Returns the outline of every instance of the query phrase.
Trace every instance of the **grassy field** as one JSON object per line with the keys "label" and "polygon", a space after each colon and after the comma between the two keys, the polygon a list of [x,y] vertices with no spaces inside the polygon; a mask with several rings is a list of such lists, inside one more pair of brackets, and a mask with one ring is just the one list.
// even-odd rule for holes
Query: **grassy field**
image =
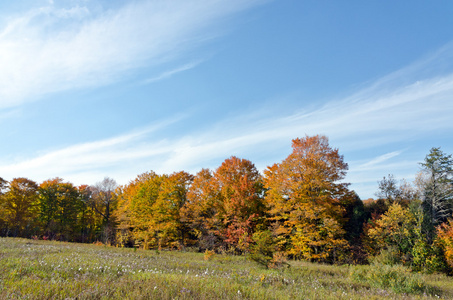
{"label": "grassy field", "polygon": [[[440,275],[405,274],[416,287],[405,292],[385,285],[387,283],[369,281],[379,268],[375,266],[358,267],[321,265],[302,262],[290,262],[291,268],[276,270],[268,270],[240,256],[215,255],[206,261],[202,253],[134,250],[92,245],[66,243],[7,238],[0,238],[0,299],[366,299],[453,299],[453,278]],[[405,280],[401,274],[397,273],[397,280]],[[398,287],[405,282],[396,282]]]}

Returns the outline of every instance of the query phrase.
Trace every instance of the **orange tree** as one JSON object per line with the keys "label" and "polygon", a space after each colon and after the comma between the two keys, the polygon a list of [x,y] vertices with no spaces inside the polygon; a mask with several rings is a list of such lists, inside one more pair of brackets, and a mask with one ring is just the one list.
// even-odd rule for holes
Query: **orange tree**
{"label": "orange tree", "polygon": [[262,221],[265,209],[263,201],[263,185],[261,176],[252,162],[248,160],[238,158],[233,156],[225,160],[215,172],[204,169],[198,173],[188,193],[188,201],[184,207],[182,216],[187,225],[198,239],[200,248],[206,249],[210,248],[225,247],[234,252],[242,252],[247,251],[252,240],[252,235],[257,224]]}
{"label": "orange tree", "polygon": [[333,149],[329,145],[327,136],[316,136],[294,139],[292,143],[293,152],[282,162],[269,167],[265,171],[265,186],[268,190],[265,198],[269,209],[270,219],[274,233],[278,237],[280,249],[293,257],[316,261],[333,262],[342,254],[348,245],[344,237],[345,232],[343,228],[344,221],[343,217],[345,204],[353,200],[353,196],[346,184],[339,182],[344,178],[348,166],[343,160],[343,156],[338,153],[338,149]]}
{"label": "orange tree", "polygon": [[219,198],[219,193],[214,183],[215,182],[213,174],[209,169],[203,169],[195,175],[192,185],[187,193],[187,200],[181,210],[181,220],[189,230],[192,239],[190,241],[192,245],[198,244],[201,249],[212,249],[219,246],[220,240],[218,233],[221,229],[223,225],[221,221],[218,217],[218,211],[221,206]]}
{"label": "orange tree", "polygon": [[441,246],[444,253],[444,256],[447,264],[451,272],[453,269],[453,219],[449,219],[448,221],[442,224],[437,227],[437,241]]}

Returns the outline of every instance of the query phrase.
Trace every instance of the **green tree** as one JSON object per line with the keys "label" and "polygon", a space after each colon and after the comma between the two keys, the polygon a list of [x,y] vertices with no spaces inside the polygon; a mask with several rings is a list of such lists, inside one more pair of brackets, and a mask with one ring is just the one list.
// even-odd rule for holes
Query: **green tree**
{"label": "green tree", "polygon": [[371,243],[370,247],[376,251],[370,254],[382,252],[384,250],[392,250],[396,249],[396,252],[391,254],[395,256],[391,259],[403,263],[407,263],[411,261],[411,252],[415,239],[416,220],[414,216],[409,210],[408,208],[403,208],[399,203],[393,203],[389,208],[389,210],[377,220],[375,222],[374,226],[369,229],[367,233]]}
{"label": "green tree", "polygon": [[43,234],[53,239],[69,240],[73,241],[79,232],[79,225],[78,221],[79,213],[82,209],[82,203],[77,190],[71,183],[65,182],[60,178],[54,178],[56,179],[45,180],[39,187],[39,198],[38,202],[39,210],[39,220],[41,223]]}
{"label": "green tree", "polygon": [[424,175],[424,179],[422,182],[422,204],[425,214],[424,218],[425,224],[425,228],[427,232],[428,241],[431,243],[434,239],[435,235],[435,227],[446,221],[453,214],[453,161],[452,156],[444,153],[438,148],[432,148],[429,154],[425,157],[425,161],[421,164]]}

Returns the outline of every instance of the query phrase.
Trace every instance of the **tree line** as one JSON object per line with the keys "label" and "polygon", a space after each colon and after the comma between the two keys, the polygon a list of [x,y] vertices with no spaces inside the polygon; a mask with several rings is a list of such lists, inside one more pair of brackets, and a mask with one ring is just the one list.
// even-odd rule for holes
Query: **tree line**
{"label": "tree line", "polygon": [[15,178],[9,182],[0,178],[0,236],[9,236],[91,243],[97,241],[122,247],[139,247],[145,249],[191,249],[249,255],[253,259],[269,267],[281,264],[288,258],[330,263],[364,263],[374,261],[390,264],[402,264],[410,266],[415,270],[431,272],[436,271],[451,272],[453,264],[453,158],[434,147],[421,164],[421,170],[413,184],[403,181],[399,184],[391,174],[379,182],[376,200],[370,199],[362,201],[344,180],[348,166],[339,150],[331,147],[327,137],[318,135],[294,139],[292,143],[292,152],[285,160],[268,167],[262,175],[251,161],[233,156],[227,159],[215,170],[203,169],[194,175],[182,171],[171,174],[157,174],[152,171],[139,175],[128,184],[119,187],[113,179],[107,178],[92,186],[84,185],[76,186],[59,178],[50,179],[39,184],[27,178]]}

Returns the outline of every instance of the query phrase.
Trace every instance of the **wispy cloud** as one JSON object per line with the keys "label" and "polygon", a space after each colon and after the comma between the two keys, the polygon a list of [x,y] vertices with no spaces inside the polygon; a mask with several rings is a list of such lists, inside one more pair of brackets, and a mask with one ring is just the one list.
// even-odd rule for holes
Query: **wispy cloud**
{"label": "wispy cloud", "polygon": [[142,84],[147,84],[155,82],[162,80],[167,79],[178,73],[186,71],[191,69],[195,67],[201,63],[201,61],[194,61],[196,62],[189,63],[174,69],[167,71],[164,72],[154,77],[146,79],[147,80],[142,81]]}
{"label": "wispy cloud", "polygon": [[[372,196],[371,190],[383,174],[393,173],[400,178],[416,172],[418,166],[415,158],[405,158],[412,140],[420,141],[438,131],[451,132],[453,125],[450,118],[453,114],[453,69],[445,71],[445,63],[442,72],[434,72],[436,63],[453,54],[453,47],[449,46],[431,57],[369,84],[351,95],[341,99],[334,99],[310,110],[296,111],[292,114],[275,116],[271,114],[256,115],[252,118],[247,114],[239,116],[233,120],[221,120],[208,128],[181,132],[182,137],[156,138],[153,133],[158,130],[161,136],[168,126],[179,120],[170,120],[152,130],[148,129],[97,142],[83,144],[49,152],[27,160],[0,165],[0,175],[10,179],[16,176],[28,176],[36,180],[43,180],[49,177],[61,176],[76,183],[94,183],[86,181],[101,174],[108,175],[125,183],[140,173],[151,169],[155,171],[169,173],[180,170],[194,172],[203,167],[216,167],[224,159],[233,154],[251,159],[261,169],[277,161],[269,161],[272,152],[284,153],[283,148],[289,153],[290,139],[308,134],[324,134],[331,137],[331,144],[347,154],[359,150],[364,154],[361,159],[350,162],[350,171],[347,179],[359,193]],[[390,145],[390,149],[380,150],[383,145]]]}
{"label": "wispy cloud", "polygon": [[93,174],[103,173],[106,177],[106,170],[113,167],[115,175],[120,174],[122,169],[126,169],[129,163],[135,163],[143,159],[147,159],[154,156],[161,156],[172,151],[172,145],[163,140],[151,144],[142,142],[144,137],[152,138],[153,134],[183,119],[185,116],[178,116],[149,126],[149,127],[122,135],[97,141],[73,145],[65,148],[47,152],[34,158],[22,160],[4,165],[0,167],[1,173],[5,178],[20,177],[24,176],[39,180],[55,177],[61,177],[72,178],[80,174],[95,173]]}
{"label": "wispy cloud", "polygon": [[356,167],[357,170],[365,170],[380,164],[384,162],[401,154],[404,151],[396,151],[388,153],[379,156],[368,161],[367,162]]}
{"label": "wispy cloud", "polygon": [[[120,7],[105,9],[98,7],[90,7],[88,2],[82,1],[70,7],[59,7],[51,2],[45,6],[32,8],[16,17],[9,19],[4,27],[0,27],[0,108],[11,107],[29,101],[35,100],[43,95],[76,88],[94,87],[111,83],[122,79],[130,70],[145,66],[150,67],[169,62],[188,50],[216,36],[220,31],[215,30],[224,18],[263,2],[259,0],[203,0],[185,1],[181,0],[169,1],[144,0],[130,2]],[[185,68],[161,75],[169,76]],[[188,64],[185,69],[196,66]]]}

